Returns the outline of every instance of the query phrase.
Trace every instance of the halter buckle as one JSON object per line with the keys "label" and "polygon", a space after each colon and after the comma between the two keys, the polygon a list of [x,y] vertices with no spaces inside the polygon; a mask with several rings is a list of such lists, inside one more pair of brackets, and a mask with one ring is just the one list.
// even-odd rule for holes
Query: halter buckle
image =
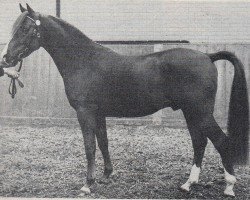
{"label": "halter buckle", "polygon": [[35,20],[35,24],[38,26],[42,25],[41,24],[41,21],[39,20]]}

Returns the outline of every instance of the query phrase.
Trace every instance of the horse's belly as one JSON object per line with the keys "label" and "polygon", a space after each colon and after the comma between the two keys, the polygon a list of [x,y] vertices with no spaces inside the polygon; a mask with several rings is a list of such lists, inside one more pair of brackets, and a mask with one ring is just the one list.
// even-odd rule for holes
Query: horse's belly
{"label": "horse's belly", "polygon": [[158,111],[159,109],[152,108],[150,109],[136,109],[128,108],[124,108],[118,109],[120,108],[114,108],[116,109],[109,110],[106,112],[106,116],[109,117],[140,117],[146,116],[154,113]]}
{"label": "horse's belly", "polygon": [[149,115],[154,113],[161,109],[165,108],[166,107],[170,107],[171,105],[171,101],[166,99],[167,100],[162,100],[162,101],[158,103],[156,102],[139,101],[131,102],[133,101],[127,102],[123,102],[125,101],[118,103],[114,103],[109,105],[104,108],[106,116],[109,117],[141,117]]}

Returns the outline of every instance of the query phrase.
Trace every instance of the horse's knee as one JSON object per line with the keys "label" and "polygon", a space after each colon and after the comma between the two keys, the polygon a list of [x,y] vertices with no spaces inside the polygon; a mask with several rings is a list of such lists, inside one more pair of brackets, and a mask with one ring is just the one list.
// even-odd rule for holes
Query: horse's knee
{"label": "horse's knee", "polygon": [[82,130],[89,129],[96,129],[97,127],[97,111],[95,106],[85,105],[86,106],[81,106],[77,108],[76,113],[77,111],[77,117],[80,125],[82,129]]}
{"label": "horse's knee", "polygon": [[85,152],[87,160],[90,161],[94,160],[95,158],[96,147],[95,146],[97,145],[92,145],[87,147],[85,144]]}

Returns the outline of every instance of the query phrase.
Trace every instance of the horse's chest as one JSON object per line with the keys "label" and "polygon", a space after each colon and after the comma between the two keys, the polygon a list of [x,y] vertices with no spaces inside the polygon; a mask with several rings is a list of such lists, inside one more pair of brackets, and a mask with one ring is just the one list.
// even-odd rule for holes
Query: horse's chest
{"label": "horse's chest", "polygon": [[70,102],[75,101],[81,102],[90,101],[95,101],[95,99],[97,99],[99,95],[102,90],[101,78],[98,76],[94,74],[75,73],[74,76],[70,77],[64,78],[64,82],[66,94]]}

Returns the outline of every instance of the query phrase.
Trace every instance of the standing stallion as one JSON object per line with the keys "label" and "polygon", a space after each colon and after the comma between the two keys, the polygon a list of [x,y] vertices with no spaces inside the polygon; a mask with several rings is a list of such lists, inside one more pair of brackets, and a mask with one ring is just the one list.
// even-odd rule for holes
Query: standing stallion
{"label": "standing stallion", "polygon": [[[120,55],[92,41],[76,28],[64,21],[55,17],[43,15],[35,11],[27,5],[27,10],[20,5],[21,14],[13,25],[12,35],[3,52],[2,59],[9,67],[13,66],[36,50],[42,47],[48,52],[53,59],[64,81],[65,91],[70,104],[75,109],[82,130],[87,160],[87,180],[82,190],[89,194],[91,186],[95,180],[95,164],[96,138],[104,160],[104,178],[108,178],[113,170],[108,149],[108,142],[105,117],[138,117],[148,115],[166,107],[171,107],[175,110],[179,109],[183,111],[192,140],[194,151],[194,160],[189,179],[181,188],[188,192],[192,184],[198,182],[201,165],[207,143],[207,138],[211,140],[221,157],[225,172],[226,187],[224,194],[234,196],[233,188],[236,181],[233,168],[233,164],[246,164],[248,156],[249,108],[246,81],[242,63],[234,54],[224,51],[212,54],[207,54],[192,50],[178,48],[142,56],[126,56]],[[215,121],[213,115],[217,85],[217,70],[213,62],[222,59],[226,59],[232,63],[235,70],[229,107],[228,128],[228,136],[223,132]]]}

